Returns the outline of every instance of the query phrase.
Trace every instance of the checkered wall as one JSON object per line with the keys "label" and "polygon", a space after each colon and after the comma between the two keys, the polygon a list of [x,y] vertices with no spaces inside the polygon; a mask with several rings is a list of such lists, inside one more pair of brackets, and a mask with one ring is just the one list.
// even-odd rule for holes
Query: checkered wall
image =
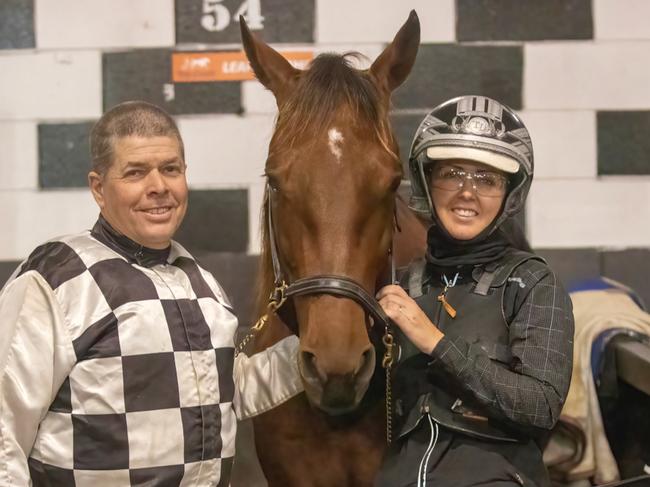
{"label": "checkered wall", "polygon": [[[311,48],[316,52],[358,50],[373,60],[414,7],[421,18],[423,43],[412,76],[395,94],[392,118],[404,156],[417,122],[431,108],[448,97],[469,93],[493,96],[520,111],[532,134],[536,151],[536,178],[527,207],[526,221],[529,238],[566,280],[605,273],[640,288],[650,302],[649,270],[650,224],[650,67],[646,61],[650,52],[650,2],[643,0],[339,0],[248,0],[248,15],[262,26],[261,36],[282,47]],[[142,98],[163,106],[176,116],[187,147],[190,211],[178,239],[210,262],[241,310],[247,307],[246,291],[259,245],[257,231],[263,187],[261,176],[276,104],[256,81],[173,84],[170,77],[172,51],[236,49],[239,38],[236,22],[244,0],[1,0],[0,11],[0,281],[37,244],[53,236],[90,227],[98,212],[85,186],[88,158],[87,136],[89,128],[105,109],[125,99]]]}

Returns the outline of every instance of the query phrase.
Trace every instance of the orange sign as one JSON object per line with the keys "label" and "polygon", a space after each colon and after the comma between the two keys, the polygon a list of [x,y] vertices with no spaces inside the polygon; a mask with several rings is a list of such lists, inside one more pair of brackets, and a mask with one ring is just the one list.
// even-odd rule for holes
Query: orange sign
{"label": "orange sign", "polygon": [[[173,52],[172,57],[172,82],[177,83],[225,81],[238,81],[255,79],[244,51],[234,52],[212,51],[214,52]],[[299,69],[305,69],[313,57],[313,51],[280,52],[293,66]]]}

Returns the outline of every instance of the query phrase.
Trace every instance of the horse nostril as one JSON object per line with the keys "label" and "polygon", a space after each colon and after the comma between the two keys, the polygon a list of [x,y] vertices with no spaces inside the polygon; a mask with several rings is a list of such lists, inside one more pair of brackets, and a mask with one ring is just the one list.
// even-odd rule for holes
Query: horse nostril
{"label": "horse nostril", "polygon": [[326,380],[326,377],[320,370],[317,364],[317,360],[316,355],[308,351],[301,351],[301,359],[302,363],[303,373],[311,377],[320,380],[323,384]]}
{"label": "horse nostril", "polygon": [[375,349],[371,346],[362,353],[358,368],[355,374],[358,378],[366,378],[370,376],[374,372],[375,364]]}

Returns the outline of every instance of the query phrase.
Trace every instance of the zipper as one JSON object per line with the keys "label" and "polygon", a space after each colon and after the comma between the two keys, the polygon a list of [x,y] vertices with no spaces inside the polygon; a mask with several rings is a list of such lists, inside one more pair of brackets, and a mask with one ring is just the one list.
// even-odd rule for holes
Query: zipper
{"label": "zipper", "polygon": [[426,487],[427,482],[426,477],[427,469],[430,458],[435,448],[439,434],[438,424],[434,421],[428,411],[428,406],[422,409],[426,409],[426,418],[428,419],[431,433],[429,443],[419,464],[418,474],[417,487]]}

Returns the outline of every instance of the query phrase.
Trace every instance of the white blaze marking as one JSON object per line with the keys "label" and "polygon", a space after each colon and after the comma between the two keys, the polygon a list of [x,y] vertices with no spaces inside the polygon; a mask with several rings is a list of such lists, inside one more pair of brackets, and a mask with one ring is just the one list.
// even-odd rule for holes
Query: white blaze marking
{"label": "white blaze marking", "polygon": [[342,155],[342,151],[341,146],[343,142],[343,135],[339,130],[335,128],[331,128],[328,132],[328,145],[330,150],[340,164],[340,159]]}

